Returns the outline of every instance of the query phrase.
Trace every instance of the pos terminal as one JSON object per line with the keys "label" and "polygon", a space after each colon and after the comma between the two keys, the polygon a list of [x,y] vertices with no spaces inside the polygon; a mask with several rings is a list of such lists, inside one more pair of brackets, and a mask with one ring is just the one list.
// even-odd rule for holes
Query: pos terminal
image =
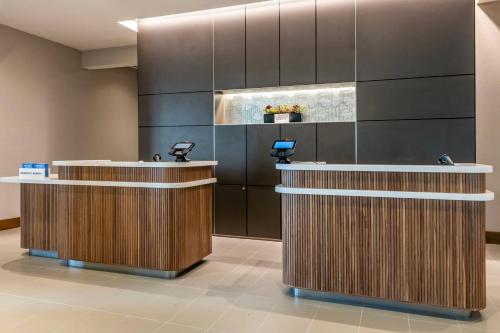
{"label": "pos terminal", "polygon": [[295,151],[296,141],[294,140],[290,140],[287,139],[283,140],[275,140],[272,146],[271,156],[276,158],[278,159],[277,164],[290,164],[290,160],[288,158],[294,155]]}
{"label": "pos terminal", "polygon": [[169,153],[169,155],[176,157],[176,158],[175,162],[187,162],[190,160],[186,158],[186,156],[194,147],[196,143],[190,142],[177,142],[171,149]]}

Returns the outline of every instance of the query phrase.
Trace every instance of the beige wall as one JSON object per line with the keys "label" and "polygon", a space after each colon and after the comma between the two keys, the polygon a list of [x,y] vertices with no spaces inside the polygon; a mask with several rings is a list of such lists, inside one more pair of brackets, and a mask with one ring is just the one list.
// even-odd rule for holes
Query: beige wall
{"label": "beige wall", "polygon": [[500,2],[495,2],[476,7],[476,67],[477,143],[477,159],[479,163],[490,164],[495,167],[495,173],[488,176],[487,185],[488,189],[495,192],[499,199],[487,205],[487,231],[500,231]]}
{"label": "beige wall", "polygon": [[[97,159],[136,160],[138,155],[137,84],[135,69],[120,69],[89,71],[81,69],[81,52],[1,25],[0,26],[0,176],[16,175],[19,164],[24,161],[49,162],[53,160],[72,159]],[[15,217],[19,216],[19,185],[0,185],[0,219]]]}

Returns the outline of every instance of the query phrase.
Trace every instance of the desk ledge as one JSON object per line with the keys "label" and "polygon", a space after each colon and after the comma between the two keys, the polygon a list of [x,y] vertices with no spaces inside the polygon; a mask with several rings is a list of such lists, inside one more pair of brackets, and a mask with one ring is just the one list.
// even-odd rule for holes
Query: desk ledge
{"label": "desk ledge", "polygon": [[330,164],[311,162],[295,162],[297,163],[285,164],[277,164],[276,167],[279,170],[308,171],[340,171],[363,172],[391,172],[426,173],[493,173],[493,167],[489,165],[475,164],[456,164],[453,166],[431,165],[379,165],[357,164]]}
{"label": "desk ledge", "polygon": [[168,162],[133,162],[121,161],[99,160],[83,160],[79,161],[53,161],[52,164],[54,166],[66,166],[89,167],[117,167],[158,168],[181,168],[198,167],[211,166],[215,166],[219,163],[216,161],[192,161],[184,163]]}
{"label": "desk ledge", "polygon": [[490,201],[494,200],[494,193],[489,191],[482,193],[451,193],[429,192],[414,192],[392,191],[355,190],[335,189],[298,188],[283,187],[282,185],[278,185],[275,189],[277,193],[285,194],[304,195],[340,196],[353,197],[393,198],[402,199],[413,199],[436,200],[463,201]]}
{"label": "desk ledge", "polygon": [[49,178],[37,180],[31,179],[22,179],[17,176],[13,177],[0,177],[0,183],[21,184],[59,185],[74,186],[88,186],[111,187],[138,188],[174,189],[187,188],[199,186],[216,183],[217,179],[215,178],[211,178],[200,180],[186,182],[172,183],[161,183],[139,182],[127,182],[105,181],[70,180],[61,180],[57,178],[57,175],[51,175],[51,177]]}

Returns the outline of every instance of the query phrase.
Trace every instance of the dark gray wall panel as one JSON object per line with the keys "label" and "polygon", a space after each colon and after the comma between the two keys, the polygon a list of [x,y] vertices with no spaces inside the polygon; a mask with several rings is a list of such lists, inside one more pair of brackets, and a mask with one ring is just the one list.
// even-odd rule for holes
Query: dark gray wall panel
{"label": "dark gray wall panel", "polygon": [[219,184],[246,184],[246,125],[228,125],[224,126],[215,126],[215,158],[218,162],[218,164],[215,168],[215,174]]}
{"label": "dark gray wall panel", "polygon": [[264,125],[247,125],[247,185],[275,185],[279,184],[280,177],[278,172],[275,167],[275,159],[270,156],[270,152],[273,141],[280,138],[280,127],[276,124],[268,124]]}
{"label": "dark gray wall panel", "polygon": [[215,185],[215,215],[214,230],[216,234],[239,236],[247,236],[247,218],[246,214],[247,196],[247,191],[243,185]]}
{"label": "dark gray wall panel", "polygon": [[355,0],[317,0],[317,83],[350,82],[355,81]]}
{"label": "dark gray wall panel", "polygon": [[358,120],[418,119],[431,118],[459,118],[475,116],[475,75],[466,76],[457,76],[383,81],[361,82],[357,83],[357,110]]}
{"label": "dark gray wall panel", "polygon": [[181,127],[145,127],[139,128],[139,151],[140,159],[146,161],[151,161],[152,157],[155,153],[160,153],[164,161],[173,160],[175,159],[167,154],[171,147],[178,141],[193,141],[197,145],[187,157],[193,160],[213,160],[213,126],[183,126]]}
{"label": "dark gray wall panel", "polygon": [[281,139],[291,139],[297,141],[295,155],[291,157],[291,160],[298,161],[316,161],[316,124],[312,123],[292,123],[288,124],[281,124]]}
{"label": "dark gray wall panel", "polygon": [[417,1],[395,0],[357,0],[356,32],[357,36],[357,79],[361,81],[368,80],[419,77],[444,75],[471,74],[475,72],[474,55],[475,51],[474,40],[474,18],[475,0],[423,0]]}
{"label": "dark gray wall panel", "polygon": [[443,153],[449,153],[455,162],[475,162],[475,119],[452,119],[414,120],[358,122],[358,163],[379,164],[435,164],[439,155]]}
{"label": "dark gray wall panel", "polygon": [[217,12],[214,16],[214,75],[215,89],[218,90],[241,88],[245,88],[245,8],[242,6],[234,9]]}
{"label": "dark gray wall panel", "polygon": [[338,164],[351,164],[356,162],[355,154],[355,123],[317,123],[317,161]]}
{"label": "dark gray wall panel", "polygon": [[139,94],[166,93],[180,92],[207,91],[213,90],[213,24],[211,14],[189,16],[160,20],[143,21],[139,23],[138,44],[138,74]]}
{"label": "dark gray wall panel", "polygon": [[279,86],[279,3],[271,5],[267,4],[263,5],[259,4],[255,4],[247,5],[246,16],[246,71],[247,87],[270,87]]}
{"label": "dark gray wall panel", "polygon": [[284,86],[289,85],[309,84],[316,83],[316,27],[315,0],[303,0],[299,1],[284,2],[280,6],[280,85]]}
{"label": "dark gray wall panel", "polygon": [[213,93],[209,92],[202,92],[200,93],[187,93],[148,95],[139,96],[139,126],[166,126],[189,125],[213,125]]}
{"label": "dark gray wall panel", "polygon": [[247,203],[248,215],[248,236],[252,237],[278,239],[281,239],[281,204],[280,195],[275,192],[275,188],[271,186],[249,186],[247,191],[248,205]]}

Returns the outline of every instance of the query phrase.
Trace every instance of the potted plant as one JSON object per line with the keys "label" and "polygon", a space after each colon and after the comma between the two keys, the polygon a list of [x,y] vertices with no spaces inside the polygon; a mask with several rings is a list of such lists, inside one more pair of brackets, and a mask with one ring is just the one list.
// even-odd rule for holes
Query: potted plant
{"label": "potted plant", "polygon": [[302,112],[306,109],[300,105],[296,105],[290,106],[286,104],[282,104],[277,107],[273,107],[272,105],[267,105],[264,109],[264,123],[278,123],[301,122],[302,120]]}

